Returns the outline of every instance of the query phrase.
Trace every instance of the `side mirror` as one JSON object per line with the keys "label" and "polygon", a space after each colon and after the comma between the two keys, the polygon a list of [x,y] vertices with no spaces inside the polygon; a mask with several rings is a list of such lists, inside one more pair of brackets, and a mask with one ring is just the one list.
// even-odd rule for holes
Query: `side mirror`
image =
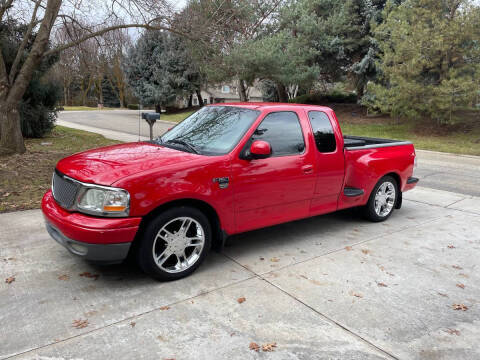
{"label": "side mirror", "polygon": [[260,140],[256,140],[251,144],[250,149],[250,158],[253,159],[264,159],[270,157],[272,153],[272,150],[270,144],[266,141]]}

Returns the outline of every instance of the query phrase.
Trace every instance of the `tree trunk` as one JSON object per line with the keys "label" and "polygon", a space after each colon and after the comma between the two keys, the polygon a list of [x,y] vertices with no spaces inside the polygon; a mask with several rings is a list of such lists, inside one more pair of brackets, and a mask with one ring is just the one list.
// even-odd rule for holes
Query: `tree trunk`
{"label": "tree trunk", "polygon": [[244,81],[241,79],[238,80],[239,97],[241,102],[248,102],[248,98],[247,97],[245,85]]}
{"label": "tree trunk", "polygon": [[189,97],[188,103],[187,107],[190,108],[192,107],[193,98],[193,94],[190,94]]}
{"label": "tree trunk", "polygon": [[357,101],[359,101],[363,98],[364,94],[364,89],[365,91],[364,86],[362,81],[360,85],[359,83],[357,86],[356,93],[357,91]]}
{"label": "tree trunk", "polygon": [[279,102],[283,102],[284,103],[288,102],[288,95],[285,86],[282,84],[277,82],[276,85],[277,94],[279,99]]}
{"label": "tree trunk", "polygon": [[204,105],[203,98],[202,98],[200,90],[196,90],[196,92],[197,98],[199,102],[199,106],[202,107]]}
{"label": "tree trunk", "polygon": [[21,130],[20,116],[17,107],[13,104],[8,104],[4,102],[0,102],[0,155],[18,153],[22,154],[26,151]]}
{"label": "tree trunk", "polygon": [[161,113],[161,105],[159,104],[155,104],[155,109],[156,113]]}

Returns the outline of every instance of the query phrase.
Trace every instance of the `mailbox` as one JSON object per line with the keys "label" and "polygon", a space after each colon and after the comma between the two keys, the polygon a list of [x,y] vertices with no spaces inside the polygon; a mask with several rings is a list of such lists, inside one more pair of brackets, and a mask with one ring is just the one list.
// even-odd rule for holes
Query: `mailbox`
{"label": "mailbox", "polygon": [[150,128],[150,140],[153,140],[153,127],[156,121],[160,119],[160,113],[145,113],[145,112],[141,114],[142,118],[143,119],[147,122]]}

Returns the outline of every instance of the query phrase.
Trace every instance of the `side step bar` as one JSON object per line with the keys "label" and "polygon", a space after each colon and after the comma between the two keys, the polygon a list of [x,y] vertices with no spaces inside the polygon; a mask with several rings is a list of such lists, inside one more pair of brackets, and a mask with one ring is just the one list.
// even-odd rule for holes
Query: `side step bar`
{"label": "side step bar", "polygon": [[355,188],[351,187],[345,187],[344,190],[344,195],[348,197],[355,197],[360,196],[364,194],[364,190],[362,189]]}
{"label": "side step bar", "polygon": [[413,177],[409,177],[407,180],[407,184],[412,184],[417,183],[419,182],[419,178]]}

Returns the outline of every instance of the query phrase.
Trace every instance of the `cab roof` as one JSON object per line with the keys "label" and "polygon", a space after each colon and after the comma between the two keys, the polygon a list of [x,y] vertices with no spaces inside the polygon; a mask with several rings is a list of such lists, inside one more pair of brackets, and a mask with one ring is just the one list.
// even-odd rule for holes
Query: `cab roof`
{"label": "cab roof", "polygon": [[262,111],[263,110],[271,110],[280,109],[284,110],[289,108],[293,109],[298,107],[310,110],[314,109],[321,111],[332,111],[332,109],[328,107],[324,106],[306,104],[286,103],[262,102],[232,102],[228,103],[221,103],[211,104],[207,106],[226,106],[239,107],[253,109]]}

